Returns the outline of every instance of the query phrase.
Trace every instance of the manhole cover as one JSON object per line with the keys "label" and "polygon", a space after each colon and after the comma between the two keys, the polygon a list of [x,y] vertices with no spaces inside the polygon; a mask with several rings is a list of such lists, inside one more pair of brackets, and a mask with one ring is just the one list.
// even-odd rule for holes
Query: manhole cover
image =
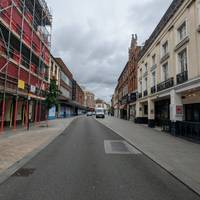
{"label": "manhole cover", "polygon": [[33,174],[35,170],[36,169],[30,168],[22,168],[20,169],[13,174],[12,176],[19,177],[27,177]]}
{"label": "manhole cover", "polygon": [[121,140],[105,140],[104,143],[105,152],[108,154],[141,154],[141,152],[140,152],[135,148],[126,142],[127,141]]}

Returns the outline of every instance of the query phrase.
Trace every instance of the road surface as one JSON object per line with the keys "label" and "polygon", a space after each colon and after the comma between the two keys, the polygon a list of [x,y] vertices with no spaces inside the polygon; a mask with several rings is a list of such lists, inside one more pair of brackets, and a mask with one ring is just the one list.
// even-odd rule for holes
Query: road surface
{"label": "road surface", "polygon": [[123,141],[122,138],[101,124],[91,117],[80,117],[73,122],[58,138],[21,169],[0,186],[0,200],[200,200],[200,197],[193,192],[144,155]]}

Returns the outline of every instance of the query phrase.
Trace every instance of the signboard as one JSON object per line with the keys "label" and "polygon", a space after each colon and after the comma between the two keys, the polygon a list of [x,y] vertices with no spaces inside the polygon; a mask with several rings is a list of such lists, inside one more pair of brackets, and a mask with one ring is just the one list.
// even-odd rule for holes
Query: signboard
{"label": "signboard", "polygon": [[54,105],[50,110],[49,108],[49,112],[48,119],[51,119],[49,120],[54,119],[56,118],[56,108]]}
{"label": "signboard", "polygon": [[30,87],[30,92],[35,93],[36,91],[36,87],[32,85]]}
{"label": "signboard", "polygon": [[21,89],[25,89],[25,82],[22,80],[18,80],[18,88]]}
{"label": "signboard", "polygon": [[176,115],[178,116],[182,116],[183,114],[183,106],[181,105],[177,105],[176,108]]}

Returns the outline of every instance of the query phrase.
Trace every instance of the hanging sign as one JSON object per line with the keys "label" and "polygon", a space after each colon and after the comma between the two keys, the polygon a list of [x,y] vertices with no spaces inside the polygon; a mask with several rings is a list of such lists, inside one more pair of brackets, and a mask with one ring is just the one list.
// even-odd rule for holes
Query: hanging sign
{"label": "hanging sign", "polygon": [[21,89],[25,89],[25,82],[22,80],[18,80],[18,88]]}

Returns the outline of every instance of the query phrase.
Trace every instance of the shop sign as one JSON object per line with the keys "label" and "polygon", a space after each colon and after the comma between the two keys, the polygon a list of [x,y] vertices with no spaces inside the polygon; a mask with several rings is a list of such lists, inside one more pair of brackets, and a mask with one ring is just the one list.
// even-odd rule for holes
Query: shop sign
{"label": "shop sign", "polygon": [[23,89],[24,91],[25,87],[25,82],[22,80],[18,80],[18,87],[19,89]]}
{"label": "shop sign", "polygon": [[35,93],[36,91],[36,87],[32,85],[30,87],[30,92]]}
{"label": "shop sign", "polygon": [[176,108],[176,115],[178,116],[183,115],[183,106],[181,105],[177,105]]}

